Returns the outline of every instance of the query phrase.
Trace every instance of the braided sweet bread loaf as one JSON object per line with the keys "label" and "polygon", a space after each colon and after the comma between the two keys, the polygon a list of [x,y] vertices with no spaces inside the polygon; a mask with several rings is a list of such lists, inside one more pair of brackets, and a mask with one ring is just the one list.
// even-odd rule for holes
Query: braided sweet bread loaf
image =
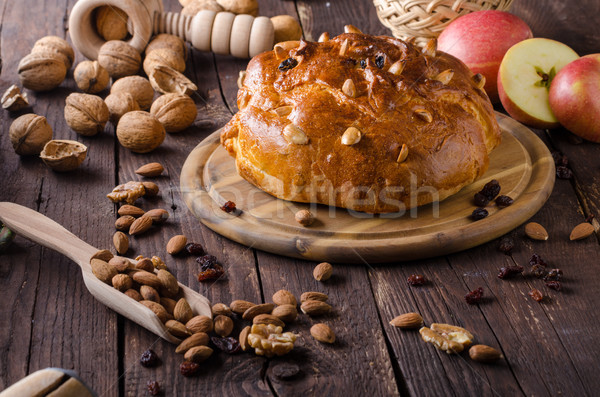
{"label": "braided sweet bread loaf", "polygon": [[325,37],[322,42],[287,42],[253,58],[242,76],[237,100],[239,111],[226,126],[221,135],[221,142],[235,159],[239,174],[257,187],[281,199],[302,202],[319,203],[373,213],[396,212],[446,198],[480,177],[488,168],[488,154],[500,143],[500,131],[490,102],[483,89],[483,76],[475,75],[458,59],[436,50],[434,41],[421,50],[410,43],[390,37],[365,35],[352,27],[347,27],[347,32],[330,40]]}

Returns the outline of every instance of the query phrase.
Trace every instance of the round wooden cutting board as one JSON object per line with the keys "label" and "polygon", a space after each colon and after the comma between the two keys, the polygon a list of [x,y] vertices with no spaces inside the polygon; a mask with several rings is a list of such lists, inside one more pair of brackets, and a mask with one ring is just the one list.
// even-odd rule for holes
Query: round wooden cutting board
{"label": "round wooden cutting board", "polygon": [[[275,198],[248,183],[237,174],[234,160],[219,143],[219,129],[204,140],[190,153],[181,172],[181,187],[184,200],[194,215],[215,232],[247,246],[287,256],[318,261],[357,263],[391,263],[436,256],[467,249],[499,237],[525,222],[541,208],[551,193],[555,178],[554,162],[546,146],[532,131],[510,118],[497,114],[502,133],[502,144],[491,153],[489,169],[482,178],[441,202],[412,209],[403,214],[377,215],[353,212],[339,208],[290,202]],[[509,195],[515,200],[512,206],[500,210],[492,203],[488,206],[489,216],[481,221],[473,221],[468,217],[474,209],[473,195],[492,179],[497,179],[502,187],[501,194]],[[304,227],[295,222],[294,215],[299,209],[310,209],[317,218],[312,226]],[[229,215],[219,208],[228,200],[234,201],[240,211]]]}

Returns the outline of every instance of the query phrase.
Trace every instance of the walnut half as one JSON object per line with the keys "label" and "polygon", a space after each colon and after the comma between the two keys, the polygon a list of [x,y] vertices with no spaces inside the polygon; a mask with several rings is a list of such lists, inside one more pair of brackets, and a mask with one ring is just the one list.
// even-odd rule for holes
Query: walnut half
{"label": "walnut half", "polygon": [[297,336],[291,332],[282,333],[282,327],[271,324],[253,324],[248,339],[250,346],[254,348],[257,355],[263,355],[267,357],[280,356],[286,354],[292,350]]}
{"label": "walnut half", "polygon": [[435,324],[431,324],[431,328],[423,327],[418,331],[425,342],[431,343],[439,349],[444,351],[449,354],[462,352],[467,347],[471,345],[473,340],[473,336],[470,332],[463,328],[446,324],[433,323]]}

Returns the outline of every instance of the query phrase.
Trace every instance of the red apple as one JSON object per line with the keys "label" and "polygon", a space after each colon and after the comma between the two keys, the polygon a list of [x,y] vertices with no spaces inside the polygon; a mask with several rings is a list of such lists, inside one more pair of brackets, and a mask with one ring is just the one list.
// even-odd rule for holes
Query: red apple
{"label": "red apple", "polygon": [[535,128],[555,128],[560,125],[550,108],[548,94],[550,84],[554,76],[567,64],[579,58],[578,54],[565,44],[553,40],[542,38],[532,38],[518,43],[509,49],[502,60],[498,74],[498,91],[501,102],[507,112],[516,120]]}
{"label": "red apple", "polygon": [[580,58],[570,63],[557,73],[550,86],[549,99],[550,106],[558,121],[566,128],[575,134],[585,139],[595,142],[600,143],[600,54],[592,54]]}
{"label": "red apple", "polygon": [[533,37],[531,29],[525,22],[513,14],[502,11],[488,10],[474,12],[460,17],[449,24],[442,32],[438,38],[438,49],[454,56],[462,61],[475,73],[481,73],[486,79],[485,90],[492,102],[498,102],[497,81],[498,70],[501,62],[507,50],[515,44],[526,39]]}

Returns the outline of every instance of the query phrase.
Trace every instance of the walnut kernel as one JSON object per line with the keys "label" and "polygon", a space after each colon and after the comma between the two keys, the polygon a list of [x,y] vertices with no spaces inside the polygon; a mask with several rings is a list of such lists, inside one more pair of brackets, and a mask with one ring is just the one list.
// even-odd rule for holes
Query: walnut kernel
{"label": "walnut kernel", "polygon": [[268,357],[279,356],[286,354],[293,349],[296,338],[295,334],[291,332],[282,333],[282,327],[271,324],[253,324],[247,339],[250,346],[254,348],[257,355],[263,355]]}
{"label": "walnut kernel", "polygon": [[107,197],[112,201],[116,203],[125,202],[131,205],[139,198],[143,196],[145,192],[145,188],[141,182],[130,181],[124,184],[119,185],[114,188],[111,193],[107,194]]}

